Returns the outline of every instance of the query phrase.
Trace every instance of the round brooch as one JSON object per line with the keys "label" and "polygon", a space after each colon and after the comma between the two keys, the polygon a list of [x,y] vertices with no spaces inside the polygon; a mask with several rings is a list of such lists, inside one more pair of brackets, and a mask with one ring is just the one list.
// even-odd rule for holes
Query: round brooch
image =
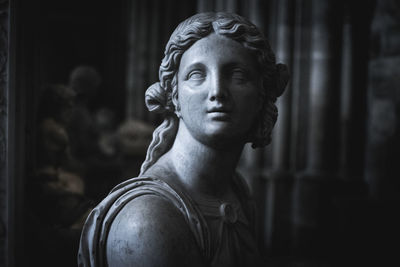
{"label": "round brooch", "polygon": [[235,223],[237,220],[237,213],[233,205],[229,203],[224,203],[222,204],[221,204],[219,209],[220,213],[220,214],[223,218],[225,222],[231,223]]}

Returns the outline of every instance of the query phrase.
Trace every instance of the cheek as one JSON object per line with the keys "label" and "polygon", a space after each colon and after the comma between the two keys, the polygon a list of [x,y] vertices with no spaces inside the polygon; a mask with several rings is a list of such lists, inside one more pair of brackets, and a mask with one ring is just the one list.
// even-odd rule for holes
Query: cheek
{"label": "cheek", "polygon": [[237,107],[239,119],[238,122],[242,125],[243,129],[243,130],[248,129],[249,129],[254,125],[255,121],[259,119],[259,116],[261,108],[261,103],[260,99],[257,94],[244,94],[246,95],[242,95],[242,97],[239,102],[236,103],[240,105],[238,106]]}
{"label": "cheek", "polygon": [[184,119],[192,121],[194,120],[198,120],[201,113],[201,97],[199,94],[183,92],[179,95],[179,101],[181,109],[181,115],[182,115]]}
{"label": "cheek", "polygon": [[252,113],[260,111],[261,105],[261,97],[258,91],[259,90],[257,90],[253,88],[249,89],[245,88],[247,89],[241,91],[240,93],[236,94],[236,98],[235,101],[238,107],[240,108],[241,112],[245,112]]}

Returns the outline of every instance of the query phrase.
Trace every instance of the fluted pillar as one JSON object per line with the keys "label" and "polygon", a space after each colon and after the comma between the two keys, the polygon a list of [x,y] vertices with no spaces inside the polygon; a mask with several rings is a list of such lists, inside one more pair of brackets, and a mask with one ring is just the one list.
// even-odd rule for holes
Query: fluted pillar
{"label": "fluted pillar", "polygon": [[302,249],[313,248],[318,250],[322,245],[319,235],[323,222],[326,218],[325,213],[329,208],[328,190],[336,179],[338,167],[339,123],[340,87],[341,30],[342,26],[341,16],[343,11],[339,1],[316,1],[311,1],[311,20],[310,59],[310,76],[308,97],[307,124],[307,134],[306,145],[304,170],[296,175],[293,207],[294,239],[295,248]]}
{"label": "fluted pillar", "polygon": [[337,114],[339,110],[340,66],[340,33],[341,21],[337,17],[334,1],[313,1],[312,12],[311,66],[309,119],[308,147],[307,160],[307,173],[320,173],[326,172],[330,173],[336,170],[338,162],[337,152],[338,136],[339,131]]}
{"label": "fluted pillar", "polygon": [[[278,116],[277,122],[273,131],[271,149],[268,151],[271,162],[271,164],[267,170],[265,167],[264,176],[266,184],[265,203],[264,239],[265,245],[268,251],[273,252],[288,247],[288,240],[290,240],[290,222],[291,198],[292,176],[290,170],[290,152],[291,142],[290,138],[291,126],[291,104],[292,100],[291,85],[290,81],[283,95],[277,100]],[[294,7],[295,1],[291,0],[285,0],[283,1],[273,1],[270,10],[270,34],[272,41],[272,47],[275,51],[277,62],[286,64],[291,70],[293,59],[294,13]]]}
{"label": "fluted pillar", "polygon": [[345,5],[345,13],[343,29],[342,56],[341,70],[340,125],[341,129],[340,138],[340,148],[339,175],[344,182],[362,186],[363,180],[363,175],[366,135],[365,131],[366,127],[367,80],[367,64],[369,55],[368,46],[364,44],[370,40],[370,26],[372,18],[372,12],[374,4],[374,0],[369,0],[364,3],[363,13],[359,14],[359,7],[356,3],[350,2]]}
{"label": "fluted pillar", "polygon": [[144,89],[146,85],[144,80],[147,63],[143,56],[145,55],[147,46],[146,35],[150,31],[146,28],[149,26],[146,20],[148,14],[146,11],[146,3],[142,1],[136,1],[134,0],[129,2],[128,28],[127,26],[128,32],[127,57],[126,90],[126,94],[127,96],[126,101],[127,112],[126,117],[130,119],[134,118],[139,119],[144,119],[145,106],[144,105]]}
{"label": "fluted pillar", "polygon": [[353,95],[352,96],[353,68],[353,60],[352,55],[353,51],[352,42],[352,36],[353,28],[351,24],[350,18],[350,14],[346,14],[343,27],[343,34],[341,74],[341,92],[340,100],[341,98],[340,115],[340,122],[341,126],[340,131],[340,159],[339,166],[341,175],[346,176],[349,170],[349,160],[350,162],[349,154],[351,146],[349,142],[350,136],[349,130],[351,126],[351,107]]}
{"label": "fluted pillar", "polygon": [[[27,212],[25,208],[25,187],[28,175],[32,172],[35,159],[29,156],[34,155],[33,150],[34,131],[36,127],[34,115],[35,111],[35,94],[38,90],[37,79],[39,75],[38,66],[36,35],[39,25],[33,17],[39,14],[37,6],[33,2],[15,1],[4,1],[0,6],[0,19],[1,57],[0,80],[1,85],[0,94],[0,130],[6,139],[0,140],[0,164],[4,164],[0,169],[0,177],[4,179],[0,183],[5,182],[5,202],[0,203],[6,207],[5,226],[6,235],[5,240],[5,266],[23,266],[25,259],[20,255],[26,255],[25,238],[27,223]],[[22,23],[28,21],[32,23]]]}
{"label": "fluted pillar", "polygon": [[233,13],[238,12],[238,0],[198,0],[197,3],[197,12],[203,12],[216,11],[235,12]]}
{"label": "fluted pillar", "polygon": [[[268,28],[268,24],[266,22],[269,18],[266,14],[270,13],[269,12],[269,6],[267,1],[259,0],[249,0],[244,2],[246,3],[245,8],[242,8],[242,12],[244,16],[248,17],[259,29],[265,33],[267,33],[266,30]],[[267,40],[269,36],[267,34]]]}
{"label": "fluted pillar", "polygon": [[8,56],[9,26],[9,3],[7,2],[0,7],[0,81],[0,266],[6,266],[6,254],[7,234],[8,230],[6,225],[8,208],[6,205],[8,203],[7,198],[7,161],[6,157],[7,153],[7,125],[10,119],[5,111],[7,110],[8,98],[8,82],[7,78],[8,74],[7,69]]}
{"label": "fluted pillar", "polygon": [[398,156],[400,145],[400,88],[400,84],[399,79],[400,75],[399,66],[400,62],[399,19],[399,6],[397,1],[387,1],[377,0],[376,7],[372,25],[372,41],[370,49],[370,59],[368,69],[368,95],[367,134],[366,151],[365,180],[368,185],[369,195],[373,198],[394,206],[394,200],[399,203],[400,182],[399,177],[399,163]]}

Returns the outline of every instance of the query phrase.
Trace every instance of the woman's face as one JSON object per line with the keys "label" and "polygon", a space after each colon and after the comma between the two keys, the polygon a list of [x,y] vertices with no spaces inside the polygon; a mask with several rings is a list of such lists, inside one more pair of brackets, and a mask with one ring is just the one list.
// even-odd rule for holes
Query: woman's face
{"label": "woman's face", "polygon": [[236,142],[245,143],[258,115],[262,104],[260,95],[261,85],[261,78],[255,56],[239,43],[226,37],[214,33],[194,43],[182,56],[178,73],[178,101],[180,105],[181,120],[194,138],[205,144],[213,146],[222,146]]}

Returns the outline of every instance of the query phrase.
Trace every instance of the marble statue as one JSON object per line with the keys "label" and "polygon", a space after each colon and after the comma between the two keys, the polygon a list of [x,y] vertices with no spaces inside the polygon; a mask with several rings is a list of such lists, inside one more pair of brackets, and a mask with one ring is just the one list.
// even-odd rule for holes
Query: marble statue
{"label": "marble statue", "polygon": [[288,77],[287,66],[275,63],[275,57],[268,43],[258,29],[252,23],[240,16],[228,13],[201,13],[193,16],[182,22],[171,35],[159,71],[160,81],[149,87],[145,95],[146,105],[151,112],[163,113],[165,119],[155,131],[139,176],[126,181],[116,186],[88,217],[81,236],[78,260],[80,266],[257,266],[261,264],[261,257],[257,247],[255,228],[254,207],[246,183],[235,170],[244,145],[250,141],[254,148],[267,145],[270,141],[270,135],[277,117],[276,99],[283,93]]}

